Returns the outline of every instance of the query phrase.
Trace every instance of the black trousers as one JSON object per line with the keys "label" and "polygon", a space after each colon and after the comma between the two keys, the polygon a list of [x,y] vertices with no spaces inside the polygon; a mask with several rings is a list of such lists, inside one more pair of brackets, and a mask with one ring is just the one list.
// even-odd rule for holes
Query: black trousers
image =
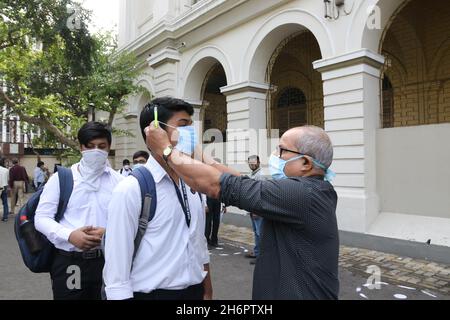
{"label": "black trousers", "polygon": [[209,204],[208,207],[208,211],[209,211],[206,215],[205,237],[207,238],[208,242],[217,244],[218,240],[218,234],[220,222],[220,218],[221,204],[219,201],[217,204],[212,204],[214,205]]}
{"label": "black trousers", "polygon": [[102,274],[104,263],[104,258],[102,257],[91,259],[85,259],[73,257],[69,257],[61,254],[56,251],[50,274],[52,282],[52,287],[54,300],[101,300]]}
{"label": "black trousers", "polygon": [[174,290],[158,289],[153,291],[149,293],[145,293],[135,292],[134,295],[134,300],[203,300],[204,288],[202,283],[190,286],[188,288],[180,290]]}

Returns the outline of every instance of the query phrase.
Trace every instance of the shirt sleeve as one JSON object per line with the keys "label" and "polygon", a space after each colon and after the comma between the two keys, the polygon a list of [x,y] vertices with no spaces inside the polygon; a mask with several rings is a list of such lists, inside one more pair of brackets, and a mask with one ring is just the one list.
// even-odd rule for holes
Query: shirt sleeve
{"label": "shirt sleeve", "polygon": [[67,243],[70,235],[74,229],[70,229],[63,226],[59,223],[55,221],[55,216],[58,208],[60,192],[58,175],[56,174],[50,178],[43,191],[40,197],[40,201],[36,210],[35,219],[35,228],[47,237],[49,241],[56,245],[62,243]]}
{"label": "shirt sleeve", "polygon": [[118,300],[133,298],[133,290],[131,278],[131,270],[134,247],[134,240],[136,236],[138,227],[138,223],[141,207],[141,198],[139,186],[137,180],[133,178],[129,178],[120,182],[114,190],[108,210],[108,217],[107,230],[105,236],[105,264],[103,272],[104,282],[105,280],[107,300]]}
{"label": "shirt sleeve", "polygon": [[256,180],[243,176],[237,177],[226,173],[221,176],[220,184],[221,184],[220,200],[227,206],[234,206],[247,211],[269,219],[292,224],[302,224],[308,213],[310,200],[309,194],[311,189],[305,187],[303,183],[297,180],[286,179],[278,180]]}

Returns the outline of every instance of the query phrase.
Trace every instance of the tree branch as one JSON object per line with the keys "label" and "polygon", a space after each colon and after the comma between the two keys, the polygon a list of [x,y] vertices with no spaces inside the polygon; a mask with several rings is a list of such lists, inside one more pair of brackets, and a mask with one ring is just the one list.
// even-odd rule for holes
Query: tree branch
{"label": "tree branch", "polygon": [[111,129],[112,127],[113,121],[116,113],[117,111],[117,107],[113,106],[115,107],[112,107],[112,109],[109,113],[108,125]]}
{"label": "tree branch", "polygon": [[53,134],[61,143],[66,145],[76,150],[80,147],[77,142],[65,136],[65,134],[58,128],[47,120],[36,117],[32,117],[27,115],[20,111],[17,104],[8,97],[6,93],[2,90],[0,90],[0,98],[19,116],[20,120],[39,126],[43,129],[47,130]]}

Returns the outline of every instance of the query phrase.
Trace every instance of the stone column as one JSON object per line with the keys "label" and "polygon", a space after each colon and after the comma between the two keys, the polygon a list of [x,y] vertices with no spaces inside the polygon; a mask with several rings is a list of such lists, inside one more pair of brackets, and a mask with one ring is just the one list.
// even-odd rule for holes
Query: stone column
{"label": "stone column", "polygon": [[250,154],[259,154],[263,165],[267,163],[268,145],[267,147],[266,100],[267,92],[269,85],[265,83],[247,82],[242,83],[234,84],[227,86],[221,88],[221,92],[226,96],[228,125],[227,130],[227,144],[226,151],[228,164],[242,172],[248,172],[247,159]]}
{"label": "stone column", "polygon": [[325,128],[333,142],[334,148],[334,160],[331,168],[338,174],[333,183],[339,196],[337,215],[340,229],[349,231],[365,233],[379,212],[379,202],[376,187],[376,131],[380,126],[380,71],[384,61],[384,57],[367,49],[363,49],[339,56],[314,62],[314,68],[322,73],[324,98],[324,116]]}

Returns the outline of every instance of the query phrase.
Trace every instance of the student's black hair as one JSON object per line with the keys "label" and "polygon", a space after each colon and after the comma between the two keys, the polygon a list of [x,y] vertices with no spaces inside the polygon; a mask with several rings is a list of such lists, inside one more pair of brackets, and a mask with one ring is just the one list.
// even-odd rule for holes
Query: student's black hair
{"label": "student's black hair", "polygon": [[111,145],[112,139],[111,129],[105,124],[98,122],[93,121],[85,123],[78,132],[78,139],[81,145],[87,146],[87,144],[93,140],[101,138],[106,138],[110,146]]}
{"label": "student's black hair", "polygon": [[147,161],[149,158],[149,153],[145,151],[139,151],[135,152],[133,156],[133,160],[140,157],[144,157]]}
{"label": "student's black hair", "polygon": [[[194,112],[193,106],[183,100],[167,96],[166,97],[156,98],[146,105],[144,107],[140,115],[140,126],[142,135],[145,141],[146,139],[145,129],[154,119],[154,107],[157,106],[158,108],[158,120],[166,123],[170,120],[174,113],[181,111],[186,111],[191,117]],[[161,128],[165,130],[165,125],[160,124]]]}
{"label": "student's black hair", "polygon": [[13,164],[18,164],[19,162],[20,161],[16,158],[15,157],[12,161]]}
{"label": "student's black hair", "polygon": [[44,163],[43,161],[38,161],[37,166],[38,167],[40,167],[45,164]]}
{"label": "student's black hair", "polygon": [[5,167],[5,158],[0,158],[0,166]]}
{"label": "student's black hair", "polygon": [[256,157],[258,164],[260,161],[260,159],[258,155],[252,155],[248,157],[248,160],[255,159]]}
{"label": "student's black hair", "polygon": [[123,161],[123,165],[130,165],[130,161],[128,159],[124,159]]}

